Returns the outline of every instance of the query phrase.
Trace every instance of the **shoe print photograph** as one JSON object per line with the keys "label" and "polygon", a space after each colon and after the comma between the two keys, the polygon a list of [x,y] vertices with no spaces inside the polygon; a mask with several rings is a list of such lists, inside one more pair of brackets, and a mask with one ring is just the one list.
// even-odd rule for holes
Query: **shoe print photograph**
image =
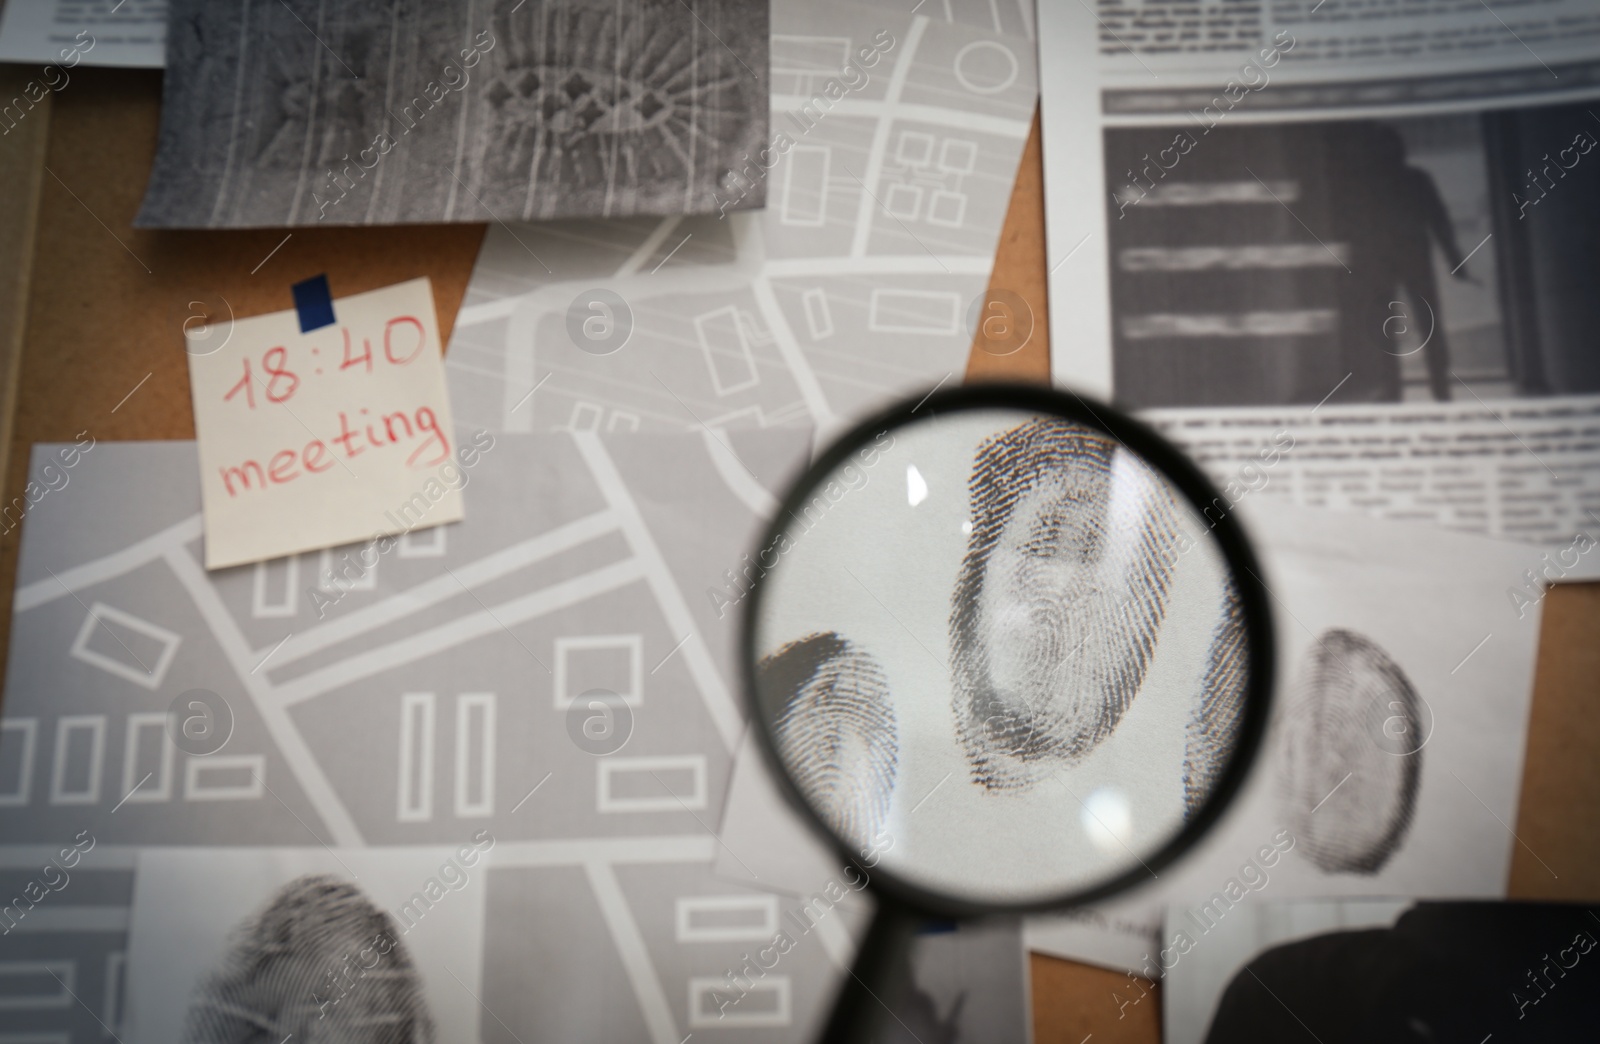
{"label": "shoe print photograph", "polygon": [[765,178],[744,186],[741,174],[768,139],[768,9],[765,0],[628,0],[622,3],[570,0],[327,3],[298,0],[249,6],[177,0],[172,5],[157,156],[136,225],[153,229],[524,221],[562,218],[684,215],[764,205]]}
{"label": "shoe print photograph", "polygon": [[1244,743],[1253,658],[1234,564],[1191,488],[1099,426],[982,396],[959,407],[944,398],[875,430],[870,422],[824,456],[786,502],[768,541],[751,558],[757,593],[747,619],[756,715],[777,766],[801,804],[861,865],[886,870],[913,888],[973,904],[1017,906],[1042,903],[1153,873],[1185,826],[1220,788]]}

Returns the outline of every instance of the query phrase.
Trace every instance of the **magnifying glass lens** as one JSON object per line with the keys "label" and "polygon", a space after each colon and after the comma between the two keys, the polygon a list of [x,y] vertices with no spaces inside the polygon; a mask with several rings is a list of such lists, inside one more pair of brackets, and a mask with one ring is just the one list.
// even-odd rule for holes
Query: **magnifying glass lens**
{"label": "magnifying glass lens", "polygon": [[1087,408],[1042,410],[992,397],[956,397],[860,430],[825,456],[790,496],[759,554],[763,571],[748,623],[758,724],[793,792],[851,858],[890,876],[923,905],[992,908],[1037,905],[1132,884],[1172,857],[1233,772],[1252,699],[1252,646],[1266,625],[1245,609],[1254,591],[1231,518],[1220,527],[1199,473],[1141,427],[1103,424]]}

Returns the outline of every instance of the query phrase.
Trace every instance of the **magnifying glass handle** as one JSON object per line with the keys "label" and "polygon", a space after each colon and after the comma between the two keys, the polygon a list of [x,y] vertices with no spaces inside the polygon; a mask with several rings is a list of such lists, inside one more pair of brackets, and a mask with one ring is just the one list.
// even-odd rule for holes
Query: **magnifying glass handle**
{"label": "magnifying glass handle", "polygon": [[837,997],[825,1031],[819,1039],[830,1044],[871,1044],[879,1039],[883,1028],[894,1021],[894,1009],[905,999],[911,980],[910,953],[915,933],[921,919],[908,908],[879,893],[877,911]]}

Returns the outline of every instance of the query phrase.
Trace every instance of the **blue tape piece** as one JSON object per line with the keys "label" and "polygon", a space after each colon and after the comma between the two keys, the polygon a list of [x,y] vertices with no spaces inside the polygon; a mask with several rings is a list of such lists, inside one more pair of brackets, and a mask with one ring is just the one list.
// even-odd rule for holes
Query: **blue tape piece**
{"label": "blue tape piece", "polygon": [[292,285],[291,290],[302,334],[332,325],[336,322],[327,276],[322,274]]}
{"label": "blue tape piece", "polygon": [[957,931],[959,926],[956,922],[930,919],[923,922],[917,929],[917,934],[922,935],[944,934]]}

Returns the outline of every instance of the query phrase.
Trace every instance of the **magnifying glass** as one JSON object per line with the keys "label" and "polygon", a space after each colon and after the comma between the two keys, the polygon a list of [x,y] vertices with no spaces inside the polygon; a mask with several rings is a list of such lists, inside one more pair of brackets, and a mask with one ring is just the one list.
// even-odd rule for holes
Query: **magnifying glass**
{"label": "magnifying glass", "polygon": [[844,866],[870,881],[878,908],[821,1040],[869,1040],[903,986],[910,943],[919,920],[1034,911],[1097,901],[1147,882],[1196,843],[1236,793],[1260,744],[1268,714],[1274,640],[1261,570],[1225,499],[1187,458],[1153,431],[1109,407],[1037,385],[974,385],[905,402],[857,426],[826,451],[791,489],[754,555],[759,567],[744,619],[743,666],[756,732],[786,796],[830,841]]}

